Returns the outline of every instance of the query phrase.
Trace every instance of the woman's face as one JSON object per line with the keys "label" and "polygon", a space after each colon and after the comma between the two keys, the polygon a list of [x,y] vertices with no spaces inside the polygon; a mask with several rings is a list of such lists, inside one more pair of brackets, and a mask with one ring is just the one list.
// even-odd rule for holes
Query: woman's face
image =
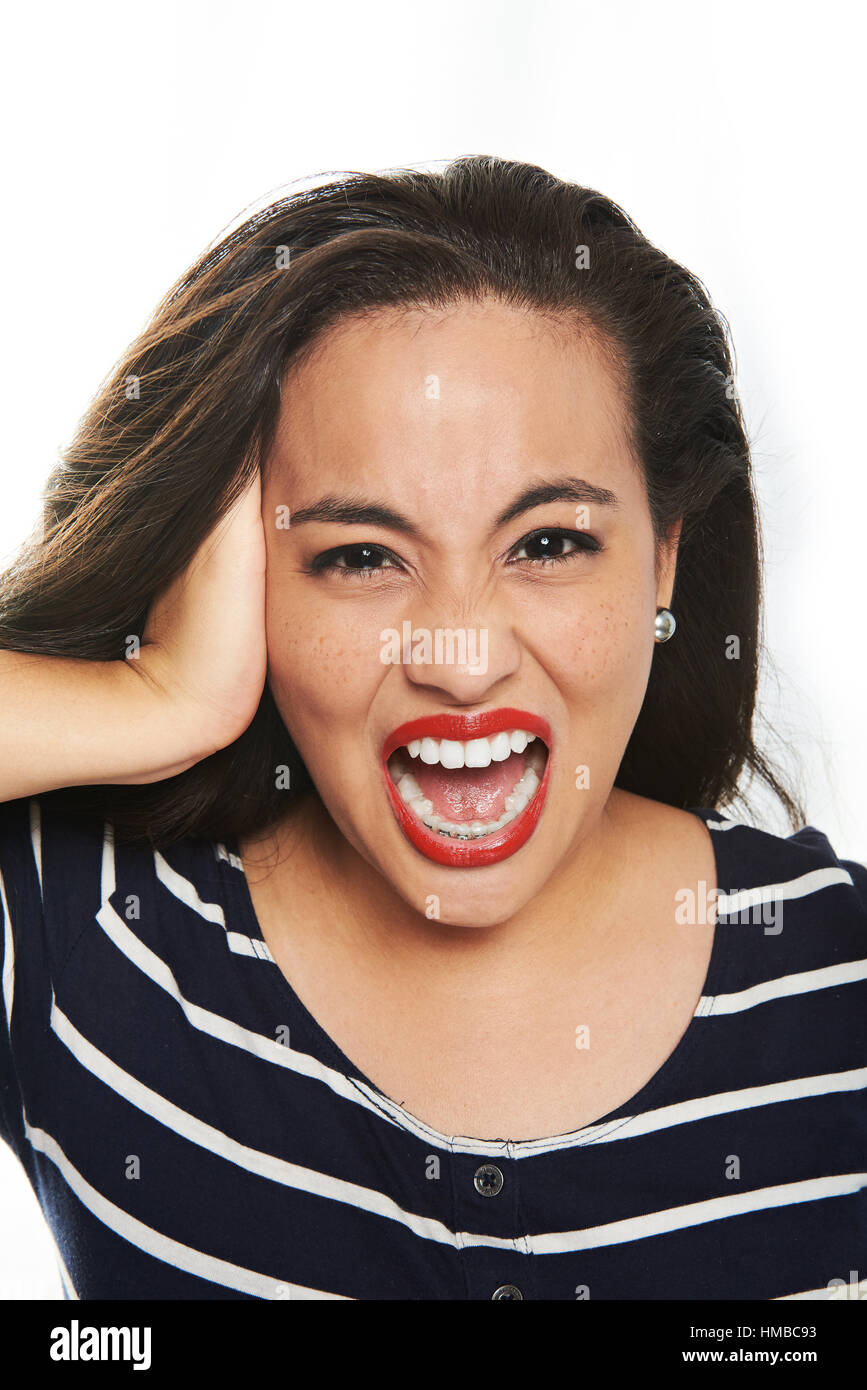
{"label": "woman's face", "polygon": [[642,474],[628,444],[626,406],[616,374],[593,339],[494,300],[438,312],[384,310],[332,326],[311,358],[286,374],[278,430],[265,473],[263,509],[267,542],[267,634],[270,685],[283,719],[330,815],[347,842],[418,912],[446,923],[482,927],[509,919],[567,866],[571,850],[596,829],[642,703],[653,655],[655,609],[671,599],[676,538],[657,556]]}

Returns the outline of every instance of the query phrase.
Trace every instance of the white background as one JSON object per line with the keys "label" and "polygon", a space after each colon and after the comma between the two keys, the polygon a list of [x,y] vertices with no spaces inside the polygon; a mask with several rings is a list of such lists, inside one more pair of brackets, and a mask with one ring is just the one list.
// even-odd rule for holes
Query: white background
{"label": "white background", "polygon": [[[810,821],[825,831],[841,856],[867,861],[864,715],[867,488],[864,437],[865,322],[862,37],[850,3],[560,3],[387,3],[302,5],[149,0],[146,6],[93,3],[21,6],[5,23],[8,57],[1,91],[6,206],[2,217],[5,429],[0,466],[0,555],[9,556],[35,520],[40,486],[99,382],[183,269],[249,204],[266,202],[288,183],[333,171],[438,166],[458,154],[493,154],[540,164],[561,177],[599,188],[624,206],[649,237],[699,275],[732,327],[762,506],[767,560],[767,640],[776,672],[762,706],[784,741],[771,749],[800,772]],[[0,1150],[0,1298],[59,1297],[51,1239],[22,1171],[4,1145]]]}

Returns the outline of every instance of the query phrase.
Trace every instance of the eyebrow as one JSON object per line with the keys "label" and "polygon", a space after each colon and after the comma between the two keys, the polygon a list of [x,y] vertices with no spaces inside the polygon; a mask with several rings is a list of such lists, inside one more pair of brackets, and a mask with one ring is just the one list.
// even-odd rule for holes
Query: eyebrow
{"label": "eyebrow", "polygon": [[386,505],[365,502],[331,496],[326,496],[315,503],[291,513],[291,527],[308,522],[337,523],[347,525],[359,524],[380,526],[418,538],[421,534],[418,529],[410,520]]}
{"label": "eyebrow", "polygon": [[[422,536],[419,528],[405,516],[386,505],[330,495],[292,513],[292,526],[313,522],[380,526],[416,538]],[[597,505],[615,509],[619,507],[619,501],[613,492],[576,477],[563,477],[555,480],[531,484],[500,513],[494,524],[494,531],[538,506],[560,502]]]}
{"label": "eyebrow", "polygon": [[513,501],[497,518],[495,530],[526,512],[539,506],[559,502],[589,503],[614,509],[618,508],[619,502],[615,494],[609,490],[590,483],[583,479],[574,477],[565,477],[552,481],[532,484]]}

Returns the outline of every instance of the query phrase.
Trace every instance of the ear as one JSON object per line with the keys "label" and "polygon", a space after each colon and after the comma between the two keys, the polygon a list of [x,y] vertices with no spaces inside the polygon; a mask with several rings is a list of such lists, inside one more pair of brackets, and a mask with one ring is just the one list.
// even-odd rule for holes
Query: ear
{"label": "ear", "polygon": [[657,573],[657,607],[670,607],[674,586],[679,543],[682,526],[682,519],[678,519],[669,529],[665,537],[658,542],[656,567]]}

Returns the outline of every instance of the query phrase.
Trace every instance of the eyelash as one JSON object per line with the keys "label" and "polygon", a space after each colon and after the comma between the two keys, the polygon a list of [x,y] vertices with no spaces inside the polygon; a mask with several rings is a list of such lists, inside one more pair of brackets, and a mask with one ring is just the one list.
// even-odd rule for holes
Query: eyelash
{"label": "eyelash", "polygon": [[[337,573],[344,579],[357,576],[366,581],[384,569],[401,568],[400,563],[395,555],[386,547],[375,544],[356,543],[332,549],[323,553],[315,558],[309,568],[310,574]],[[569,561],[582,554],[594,554],[602,551],[604,547],[597,539],[586,532],[555,528],[539,528],[524,537],[512,547],[511,554],[522,549],[543,537],[574,542],[575,548],[565,554],[512,560],[506,562],[512,564],[528,564],[533,569],[546,569]],[[382,556],[393,562],[387,565],[374,565],[363,569],[337,563],[338,559],[351,553],[363,551],[373,556]]]}

